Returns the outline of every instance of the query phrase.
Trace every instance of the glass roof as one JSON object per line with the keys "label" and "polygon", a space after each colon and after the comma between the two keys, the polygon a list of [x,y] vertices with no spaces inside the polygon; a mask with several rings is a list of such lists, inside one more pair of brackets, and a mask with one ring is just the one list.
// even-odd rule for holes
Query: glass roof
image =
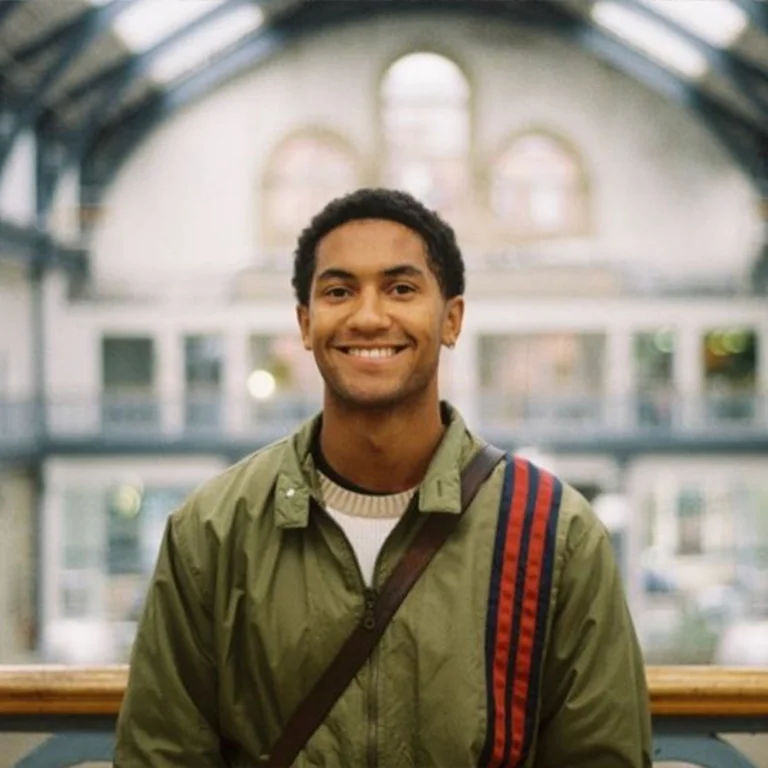
{"label": "glass roof", "polygon": [[114,25],[115,31],[130,49],[138,53],[146,50],[200,16],[212,10],[224,0],[140,0],[134,4],[130,5],[115,18]]}
{"label": "glass roof", "polygon": [[[708,68],[706,58],[694,45],[668,28],[663,23],[644,16],[624,6],[608,0],[599,0],[592,6],[592,19],[607,31],[667,67],[675,70],[691,79],[699,78],[705,74]],[[647,4],[660,5],[664,7],[680,2],[680,0],[644,0]],[[713,0],[696,0],[696,9],[707,5]]]}
{"label": "glass roof", "polygon": [[263,20],[263,13],[254,5],[243,5],[211,21],[173,44],[151,63],[148,73],[152,79],[159,83],[164,84],[176,79],[202,64],[209,58],[258,28]]}
{"label": "glass roof", "polygon": [[[678,25],[707,44],[725,49],[734,45],[750,24],[746,12],[733,0],[637,0],[663,18],[652,18],[627,3],[614,0],[594,0],[591,9],[592,21],[614,37],[665,67],[691,80],[703,77],[709,71],[706,53],[693,41],[664,23],[663,17]],[[232,6],[228,12],[224,9],[194,30],[163,47],[148,65],[147,73],[155,83],[164,87],[193,70],[257,28],[265,21],[257,0],[242,0],[242,5],[227,0]],[[220,7],[226,0],[137,0],[117,14],[113,23],[115,32],[133,52],[139,54],[152,48],[200,17]],[[467,87],[459,69],[448,71],[446,61],[434,54],[421,53],[404,59],[402,72],[396,66],[390,71],[385,88],[394,87],[419,92],[451,82],[458,91]],[[86,0],[94,6],[124,0]]]}
{"label": "glass roof", "polygon": [[728,47],[735,42],[748,25],[748,18],[742,9],[729,0],[639,0],[660,14],[664,15],[683,26],[709,43],[719,47]]}

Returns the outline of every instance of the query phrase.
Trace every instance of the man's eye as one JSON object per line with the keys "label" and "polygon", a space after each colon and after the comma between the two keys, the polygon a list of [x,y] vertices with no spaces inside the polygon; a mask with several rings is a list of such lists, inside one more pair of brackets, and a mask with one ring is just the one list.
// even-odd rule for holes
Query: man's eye
{"label": "man's eye", "polygon": [[401,283],[393,286],[392,290],[395,294],[400,295],[404,295],[409,294],[414,292],[416,290],[410,285]]}
{"label": "man's eye", "polygon": [[342,298],[349,294],[349,290],[344,287],[336,286],[338,287],[332,287],[326,290],[325,295],[331,298]]}

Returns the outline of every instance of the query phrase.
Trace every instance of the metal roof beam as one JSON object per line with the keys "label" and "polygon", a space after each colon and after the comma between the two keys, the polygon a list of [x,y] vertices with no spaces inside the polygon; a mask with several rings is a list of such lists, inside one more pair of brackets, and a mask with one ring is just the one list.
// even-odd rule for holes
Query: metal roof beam
{"label": "metal roof beam", "polygon": [[60,46],[75,33],[79,27],[89,15],[93,14],[96,9],[89,8],[72,19],[68,19],[63,23],[45,32],[42,36],[34,38],[12,53],[14,59],[23,64],[28,64],[41,55]]}
{"label": "metal roof beam", "polygon": [[35,127],[37,150],[35,157],[36,191],[36,208],[37,224],[41,229],[46,230],[48,225],[48,215],[51,208],[63,161],[64,153],[63,147],[56,140],[52,133],[49,119],[39,119]]}
{"label": "metal roof beam", "polygon": [[582,19],[549,0],[539,0],[543,4],[548,5],[555,14],[570,17],[575,23],[567,34],[596,55],[656,92],[693,111],[712,132],[718,137],[737,163],[758,185],[762,184],[768,158],[768,126],[750,122],[727,106],[702,91],[692,83],[682,79],[669,70]]}
{"label": "metal roof beam", "polygon": [[[103,89],[111,91],[126,77],[136,77],[144,73],[152,62],[174,44],[196,30],[239,7],[248,4],[253,4],[253,0],[227,0],[202,15],[197,17],[181,28],[175,31],[150,48],[140,54],[129,56],[124,60],[97,73],[89,79],[79,82],[61,95],[56,101],[63,103],[73,103]],[[56,108],[55,103],[52,108]]]}
{"label": "metal roof beam", "polygon": [[[282,50],[290,41],[325,26],[348,19],[359,19],[369,13],[422,11],[425,4],[406,0],[357,0],[353,3],[336,0],[324,0],[320,2],[305,1],[290,5],[287,12],[229,48],[226,54],[213,61],[209,66],[196,72],[150,99],[130,114],[107,126],[101,137],[96,137],[95,144],[90,147],[84,165],[84,173],[97,187],[106,183],[123,162],[123,153],[129,153],[153,128],[179,109],[211,92],[223,84]],[[452,8],[460,11],[466,8],[467,0],[448,0]],[[445,10],[445,1],[429,2],[430,10]],[[485,4],[484,0],[476,0],[478,9]],[[500,8],[506,0],[497,0],[496,5]]]}
{"label": "metal roof beam", "polygon": [[[100,92],[100,96],[90,108],[87,114],[74,129],[67,131],[62,140],[67,144],[70,164],[79,161],[98,127],[108,119],[110,106],[118,102],[122,96],[136,79],[146,73],[154,62],[176,43],[245,4],[250,4],[253,0],[227,0],[202,16],[196,18],[164,39],[148,50],[100,73],[85,83],[80,84],[62,97],[62,101],[72,98],[82,98],[95,92]],[[53,104],[52,112],[57,108]]]}
{"label": "metal roof beam", "polygon": [[0,6],[0,25],[2,25],[6,18],[15,10],[21,5],[22,0],[5,0]]}
{"label": "metal roof beam", "polygon": [[78,34],[83,25],[88,23],[88,18],[112,5],[116,8],[123,4],[123,0],[112,0],[100,8],[88,8],[75,16],[67,19],[53,28],[47,31],[41,36],[33,39],[25,44],[20,48],[12,52],[13,59],[22,63],[29,63],[42,54],[67,43],[73,36]]}
{"label": "metal roof beam", "polygon": [[630,9],[634,12],[660,24],[690,44],[703,56],[710,68],[730,82],[762,116],[768,125],[768,74],[755,65],[745,60],[734,51],[727,52],[712,45],[679,23],[638,0],[611,0]]}
{"label": "metal roof beam", "polygon": [[768,33],[768,4],[763,0],[731,0],[737,5],[747,14],[751,24],[767,35]]}
{"label": "metal roof beam", "polygon": [[[142,105],[130,115],[122,115],[108,126],[90,152],[84,169],[86,178],[96,185],[106,184],[132,150],[156,126],[185,105],[206,95],[222,84],[281,50],[287,43],[332,23],[366,18],[375,13],[422,11],[424,6],[411,0],[357,0],[353,3],[323,0],[299,5],[291,14],[247,37],[208,67],[199,71]],[[768,146],[768,133],[758,126],[751,126],[741,116],[666,69],[588,23],[584,18],[549,0],[542,0],[532,3],[509,0],[432,0],[429,9],[485,15],[513,22],[531,23],[559,34],[581,45],[595,55],[663,96],[691,109],[729,146],[717,127],[725,122],[740,126],[754,138],[758,153]],[[757,171],[751,147],[747,147],[736,159],[751,176]]]}
{"label": "metal roof beam", "polygon": [[80,16],[69,30],[66,38],[60,45],[59,54],[46,69],[35,85],[33,92],[26,96],[20,109],[13,114],[13,122],[0,143],[0,174],[10,154],[14,141],[23,130],[33,124],[43,109],[43,102],[52,87],[63,76],[70,65],[84,48],[94,39],[111,25],[115,17],[136,0],[114,0],[107,5],[92,9]]}
{"label": "metal roof beam", "polygon": [[229,50],[227,55],[207,68],[201,70],[169,90],[157,94],[128,116],[121,116],[118,124],[108,127],[102,150],[97,148],[90,158],[90,167],[100,179],[108,177],[122,164],[121,153],[131,151],[142,138],[161,122],[182,107],[211,92],[224,83],[278,52],[288,40],[288,35],[270,28]]}

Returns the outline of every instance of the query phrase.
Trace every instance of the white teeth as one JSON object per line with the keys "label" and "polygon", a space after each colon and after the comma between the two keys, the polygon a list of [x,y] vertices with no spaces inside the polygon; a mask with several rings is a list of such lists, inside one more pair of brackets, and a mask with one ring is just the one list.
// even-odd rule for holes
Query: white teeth
{"label": "white teeth", "polygon": [[380,358],[393,356],[397,351],[393,348],[366,349],[356,348],[349,348],[348,353],[354,356],[373,358]]}

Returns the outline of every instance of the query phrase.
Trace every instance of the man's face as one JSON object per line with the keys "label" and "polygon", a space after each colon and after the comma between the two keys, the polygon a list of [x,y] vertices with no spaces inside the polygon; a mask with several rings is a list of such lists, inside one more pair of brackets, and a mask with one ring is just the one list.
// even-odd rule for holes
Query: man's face
{"label": "man's face", "polygon": [[453,344],[459,336],[463,314],[463,298],[445,300],[436,277],[429,265],[425,242],[416,232],[400,224],[386,220],[371,219],[348,222],[329,232],[319,243],[308,306],[299,306],[297,311],[304,346],[313,353],[326,385],[326,396],[357,407],[375,409],[390,408],[410,401],[432,391],[437,399],[437,374],[441,344]]}

